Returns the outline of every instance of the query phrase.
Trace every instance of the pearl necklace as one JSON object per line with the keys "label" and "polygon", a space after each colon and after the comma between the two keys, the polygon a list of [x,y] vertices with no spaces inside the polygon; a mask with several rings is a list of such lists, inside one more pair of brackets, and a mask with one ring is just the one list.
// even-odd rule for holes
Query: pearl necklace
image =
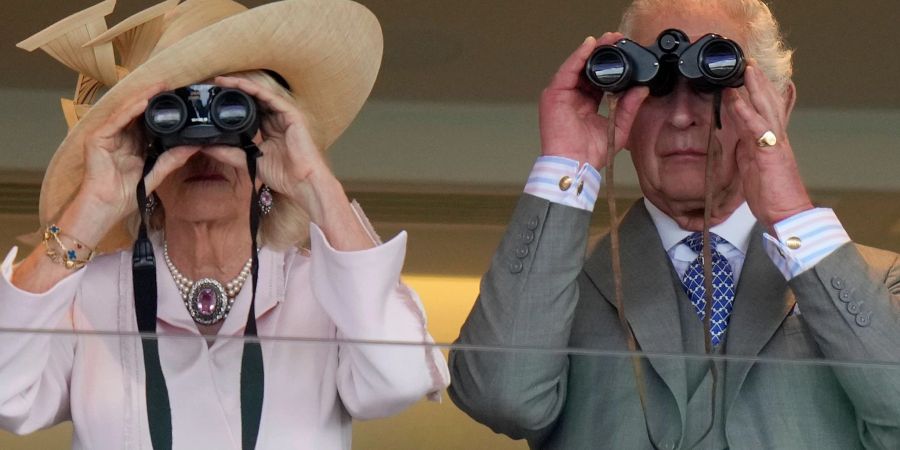
{"label": "pearl necklace", "polygon": [[204,325],[212,325],[226,318],[230,311],[236,297],[242,288],[250,273],[252,264],[252,258],[249,259],[235,278],[224,285],[217,280],[210,278],[203,278],[195,282],[182,274],[175,266],[169,256],[167,243],[164,243],[164,259],[171,274],[178,287],[186,308],[195,322]]}

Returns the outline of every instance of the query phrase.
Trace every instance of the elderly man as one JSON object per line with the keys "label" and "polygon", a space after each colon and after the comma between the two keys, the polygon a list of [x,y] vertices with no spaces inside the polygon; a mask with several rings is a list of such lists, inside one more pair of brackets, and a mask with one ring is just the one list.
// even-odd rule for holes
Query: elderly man
{"label": "elderly man", "polygon": [[[760,0],[637,0],[628,8],[619,32],[588,39],[564,62],[540,98],[541,154],[483,283],[480,296],[460,334],[460,344],[561,349],[557,352],[513,351],[452,351],[451,399],[474,418],[514,438],[527,438],[534,448],[749,448],[900,448],[900,367],[768,363],[765,358],[900,362],[900,263],[896,254],[853,244],[831,209],[814,208],[800,178],[786,129],[795,98],[790,59],[770,10]],[[630,150],[645,199],[634,204],[621,223],[621,254],[626,330],[618,320],[608,238],[584,261],[588,226],[608,152],[606,118],[597,115],[598,95],[581,79],[586,61],[596,47],[627,37],[647,47],[668,27],[682,30],[693,40],[712,32],[735,40],[749,56],[744,87],[722,91],[721,127],[711,141],[713,94],[696,89],[682,78],[668,95],[650,96],[646,87],[630,88],[618,101],[614,140]],[[701,257],[707,142],[721,147],[722,157],[715,162],[710,211],[712,272],[717,279],[710,329],[704,329],[705,299]],[[583,349],[627,351],[630,338],[649,356],[636,362],[626,356],[595,356]],[[713,354],[739,357],[711,363],[701,358],[671,358],[664,354],[705,354],[707,338]],[[578,348],[578,354],[564,354],[565,348]]]}

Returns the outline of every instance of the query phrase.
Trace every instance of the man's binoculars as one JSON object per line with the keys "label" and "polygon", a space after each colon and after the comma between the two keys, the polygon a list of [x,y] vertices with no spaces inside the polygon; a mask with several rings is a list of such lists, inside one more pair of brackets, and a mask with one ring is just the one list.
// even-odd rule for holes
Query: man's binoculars
{"label": "man's binoculars", "polygon": [[697,91],[710,92],[727,87],[737,87],[743,85],[743,75],[746,64],[742,50],[736,42],[715,34],[707,34],[692,44],[685,32],[675,29],[667,29],[659,35],[654,45],[644,47],[629,39],[621,39],[613,45],[605,45],[597,48],[586,62],[586,76],[593,85],[609,92],[619,92],[637,85],[649,86],[652,96],[663,96],[672,92],[680,76],[684,77]]}
{"label": "man's binoculars", "polygon": [[162,146],[161,151],[180,145],[226,145],[240,147],[254,137],[259,128],[258,106],[254,98],[238,89],[224,88],[210,84],[196,84],[161,93],[150,99],[144,114],[144,125],[151,138],[158,139]]}

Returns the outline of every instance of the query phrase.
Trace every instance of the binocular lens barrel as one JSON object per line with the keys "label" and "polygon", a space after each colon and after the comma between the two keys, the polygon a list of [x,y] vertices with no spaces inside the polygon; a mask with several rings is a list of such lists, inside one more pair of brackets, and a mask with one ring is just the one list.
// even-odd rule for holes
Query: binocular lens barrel
{"label": "binocular lens barrel", "polygon": [[704,75],[714,80],[727,80],[736,74],[742,64],[742,58],[740,50],[731,42],[723,39],[718,39],[712,41],[701,50],[699,58],[699,66]]}
{"label": "binocular lens barrel", "polygon": [[604,46],[597,49],[588,60],[586,74],[589,80],[597,86],[607,91],[615,92],[624,89],[630,80],[630,66],[627,56],[619,49],[612,46]]}
{"label": "binocular lens barrel", "polygon": [[231,131],[238,131],[244,128],[253,120],[255,113],[252,99],[246,94],[237,90],[225,90],[218,95],[213,102],[212,108],[212,118],[216,126],[224,130]]}
{"label": "binocular lens barrel", "polygon": [[170,133],[182,128],[187,118],[187,110],[182,100],[173,94],[164,93],[153,98],[145,111],[145,121],[148,127],[153,131],[160,134]]}

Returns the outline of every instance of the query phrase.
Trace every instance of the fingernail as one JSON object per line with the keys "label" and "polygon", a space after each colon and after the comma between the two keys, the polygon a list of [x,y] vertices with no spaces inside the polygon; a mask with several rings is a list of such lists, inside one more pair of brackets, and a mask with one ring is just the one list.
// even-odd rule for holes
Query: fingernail
{"label": "fingernail", "polygon": [[587,36],[583,42],[583,44],[589,43],[591,41],[596,39],[592,36],[590,35],[588,36]]}

